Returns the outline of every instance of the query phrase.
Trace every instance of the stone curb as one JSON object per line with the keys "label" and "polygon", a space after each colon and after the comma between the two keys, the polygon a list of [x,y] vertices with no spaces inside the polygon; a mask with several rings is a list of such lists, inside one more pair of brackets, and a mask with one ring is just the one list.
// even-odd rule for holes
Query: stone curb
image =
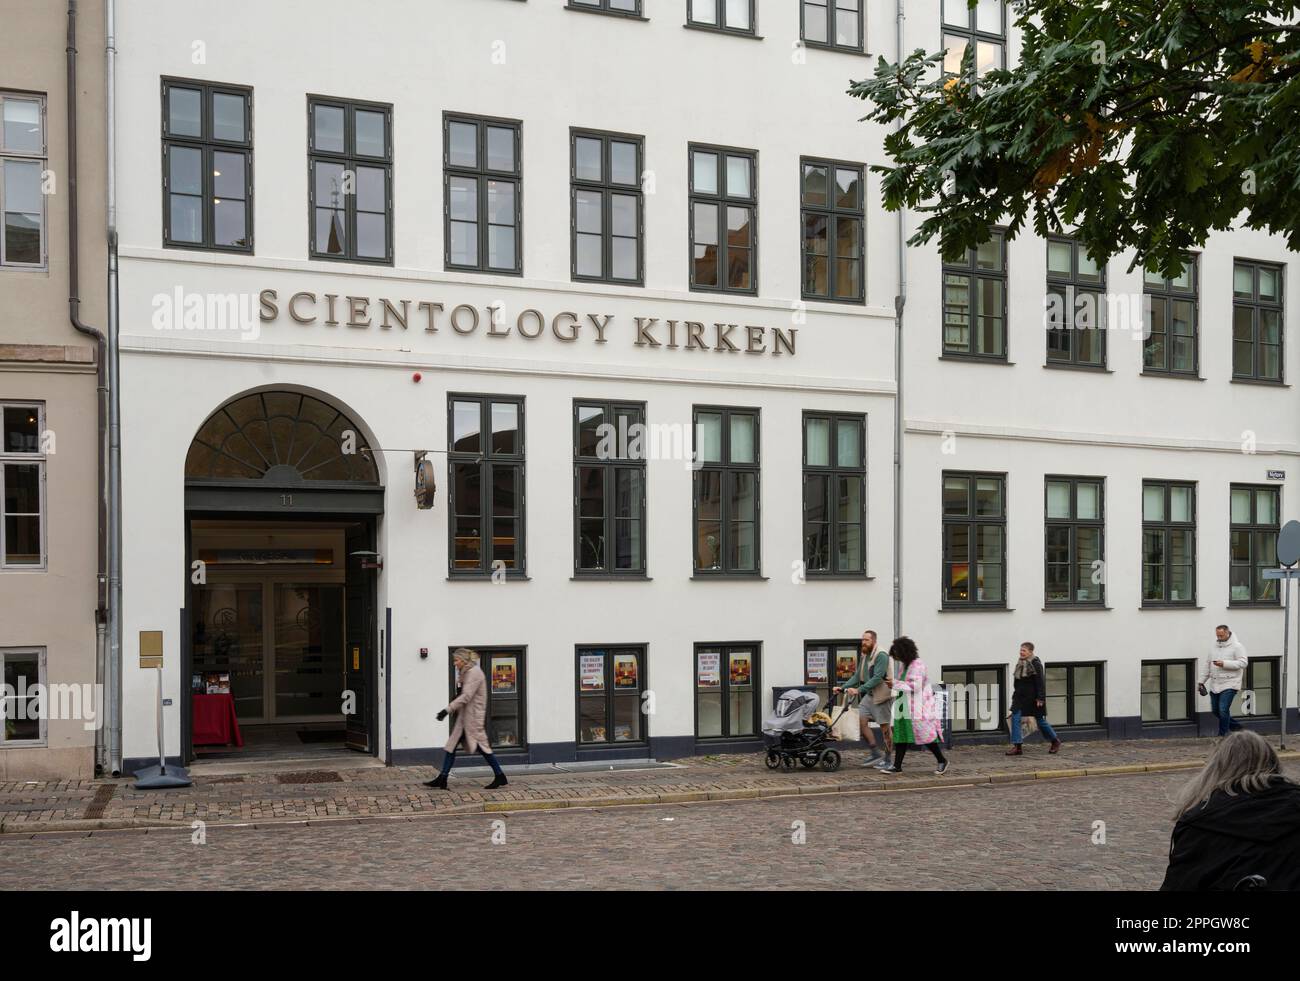
{"label": "stone curb", "polygon": [[[409,820],[474,814],[633,806],[651,806],[808,796],[967,788],[983,784],[1027,783],[1036,780],[1097,777],[1176,771],[1202,767],[1204,760],[1159,763],[966,775],[955,772],[952,778],[926,778],[896,782],[884,778],[853,783],[794,786],[782,788],[738,788],[734,790],[667,792],[662,794],[523,800],[503,800],[461,804],[429,811],[380,814],[212,820],[206,822],[209,828],[253,827],[259,828],[365,822],[375,820]],[[189,830],[190,821],[166,822],[143,818],[123,819],[66,819],[43,822],[0,822],[0,837],[20,837],[26,835],[108,831]],[[1280,759],[1300,759],[1300,751],[1279,752]]]}

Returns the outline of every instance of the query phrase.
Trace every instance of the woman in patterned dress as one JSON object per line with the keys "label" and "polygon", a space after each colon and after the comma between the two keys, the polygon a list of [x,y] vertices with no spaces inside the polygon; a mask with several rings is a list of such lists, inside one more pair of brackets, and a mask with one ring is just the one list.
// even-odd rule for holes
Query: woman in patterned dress
{"label": "woman in patterned dress", "polygon": [[942,776],[950,765],[942,751],[940,743],[942,728],[925,664],[920,658],[915,642],[905,636],[899,636],[891,645],[889,655],[903,666],[903,676],[890,682],[886,681],[898,695],[895,705],[894,737],[895,757],[892,765],[882,768],[883,773],[900,773],[908,747],[913,744],[925,746],[934,756],[937,762],[935,773]]}

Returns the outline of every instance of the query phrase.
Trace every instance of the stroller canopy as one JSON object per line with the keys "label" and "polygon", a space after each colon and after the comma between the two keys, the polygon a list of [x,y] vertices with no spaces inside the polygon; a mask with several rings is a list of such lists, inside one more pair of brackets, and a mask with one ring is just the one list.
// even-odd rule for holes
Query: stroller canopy
{"label": "stroller canopy", "polygon": [[774,707],[774,714],[765,718],[762,729],[764,733],[778,734],[784,732],[802,732],[805,719],[816,711],[821,698],[816,692],[795,690],[788,690],[779,697]]}

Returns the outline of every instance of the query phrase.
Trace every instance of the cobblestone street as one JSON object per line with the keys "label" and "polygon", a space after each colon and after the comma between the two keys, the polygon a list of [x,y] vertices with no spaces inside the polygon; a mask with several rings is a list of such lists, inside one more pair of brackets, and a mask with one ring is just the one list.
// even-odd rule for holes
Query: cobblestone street
{"label": "cobblestone street", "polygon": [[[208,827],[206,845],[191,844],[188,829],[0,836],[0,861],[5,889],[325,889],[378,888],[609,889],[811,888],[926,889],[1156,889],[1163,878],[1171,825],[1169,801],[1189,774],[1173,772],[892,792],[861,793],[655,806],[417,817],[255,827]],[[884,841],[891,858],[864,877],[859,868],[863,840]],[[1105,822],[1105,844],[1092,843],[1096,821]],[[806,842],[792,843],[801,821]]]}

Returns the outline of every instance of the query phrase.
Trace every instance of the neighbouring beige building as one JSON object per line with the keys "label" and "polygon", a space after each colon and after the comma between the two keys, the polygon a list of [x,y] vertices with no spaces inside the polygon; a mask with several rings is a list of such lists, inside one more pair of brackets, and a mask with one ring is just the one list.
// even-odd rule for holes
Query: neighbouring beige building
{"label": "neighbouring beige building", "polygon": [[[69,5],[58,0],[0,0],[0,397],[0,499],[0,666],[3,670],[3,726],[0,730],[0,780],[89,778],[94,775],[96,733],[85,707],[74,704],[96,689],[96,619],[98,606],[97,341],[72,325],[69,299],[73,291],[69,219],[71,165],[69,157],[68,56]],[[76,19],[77,163],[80,322],[105,333],[107,313],[106,181],[103,4],[80,3]],[[40,713],[31,687],[37,683],[56,694]]]}

